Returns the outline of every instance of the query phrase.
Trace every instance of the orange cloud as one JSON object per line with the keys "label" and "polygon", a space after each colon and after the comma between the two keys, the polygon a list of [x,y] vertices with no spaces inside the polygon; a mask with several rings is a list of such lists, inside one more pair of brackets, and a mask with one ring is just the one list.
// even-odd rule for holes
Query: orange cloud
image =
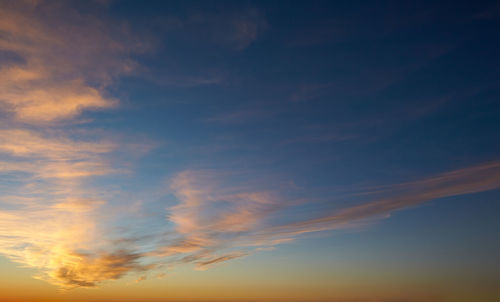
{"label": "orange cloud", "polygon": [[[74,119],[86,110],[106,109],[116,106],[118,101],[108,96],[106,90],[116,77],[132,72],[136,65],[129,55],[147,50],[149,45],[144,38],[137,35],[123,23],[105,21],[90,14],[83,14],[61,1],[9,1],[0,3],[0,51],[11,54],[16,59],[0,61],[0,110],[11,113],[9,122],[0,129],[0,174],[9,181],[0,197],[0,253],[20,264],[41,270],[38,278],[63,286],[94,286],[101,281],[115,279],[130,271],[144,268],[136,261],[142,257],[139,253],[118,250],[105,245],[107,233],[102,228],[98,209],[106,204],[99,192],[86,186],[84,181],[91,177],[115,172],[106,157],[116,149],[116,144],[107,140],[78,140],[71,137],[66,129],[56,129],[57,121]],[[36,124],[36,130],[29,128],[30,124]]]}
{"label": "orange cloud", "polygon": [[79,258],[73,252],[80,249],[88,249],[96,239],[96,223],[93,217],[95,211],[102,202],[89,200],[76,202],[70,199],[67,203],[62,199],[53,204],[49,198],[39,197],[31,202],[23,205],[17,205],[16,210],[0,210],[0,252],[14,261],[29,267],[34,267],[40,269],[42,274],[37,277],[56,283],[59,281],[55,273],[70,263],[77,263]]}
{"label": "orange cloud", "polygon": [[[229,182],[230,174],[210,171],[187,171],[179,173],[171,182],[170,187],[180,203],[168,209],[168,219],[175,224],[175,232],[169,232],[166,240],[158,238],[163,234],[147,236],[147,245],[157,246],[146,252],[134,245],[134,240],[123,240],[119,250],[107,244],[106,231],[100,228],[98,209],[107,204],[102,200],[85,197],[89,192],[81,188],[79,181],[71,182],[71,190],[61,190],[59,182],[52,183],[53,188],[36,194],[4,195],[0,200],[13,206],[11,210],[0,210],[0,252],[16,262],[40,269],[41,273],[38,277],[63,287],[93,287],[104,281],[117,279],[130,272],[141,272],[146,279],[149,270],[160,267],[160,263],[172,265],[191,263],[199,270],[249,254],[245,249],[252,246],[254,252],[272,250],[274,246],[295,240],[298,236],[306,233],[352,227],[368,219],[378,219],[389,216],[392,212],[439,198],[485,191],[500,188],[500,162],[492,162],[437,175],[417,181],[381,187],[365,196],[373,200],[334,211],[318,217],[278,224],[273,224],[274,218],[284,216],[284,210],[295,205],[287,203],[268,191],[258,191],[250,184]],[[17,158],[28,158],[32,156],[62,162],[76,158],[91,160],[102,157],[112,147],[103,147],[92,154],[90,145],[73,141],[66,138],[53,139],[34,133],[22,133],[33,140],[26,139],[27,147],[4,140],[0,150]],[[54,176],[39,174],[40,179],[49,179]],[[38,141],[44,141],[48,147],[39,147]]]}
{"label": "orange cloud", "polygon": [[102,155],[111,152],[115,147],[114,143],[102,141],[96,142],[77,141],[64,137],[55,137],[45,136],[38,132],[19,129],[0,129],[0,153],[6,153],[17,159],[15,160],[0,162],[0,171],[9,172],[17,171],[30,174],[34,177],[42,179],[72,179],[97,175],[109,174],[112,171],[107,162],[103,159]]}
{"label": "orange cloud", "polygon": [[141,271],[149,269],[149,267],[139,264],[138,260],[142,255],[136,254],[125,251],[118,251],[118,252],[93,255],[78,253],[67,253],[64,258],[66,260],[58,266],[57,270],[52,271],[49,276],[59,284],[66,286],[93,287],[97,285],[100,281],[118,279],[126,273],[132,271]]}
{"label": "orange cloud", "polygon": [[[208,230],[218,232],[240,232],[249,230],[255,225],[257,225],[265,212],[272,211],[276,205],[274,198],[270,192],[239,192],[237,187],[235,192],[230,189],[217,186],[217,174],[207,171],[186,171],[180,173],[172,180],[171,185],[172,190],[181,202],[170,209],[169,220],[175,223],[178,232],[183,233],[203,232]],[[213,211],[212,208],[217,208],[217,211]]]}
{"label": "orange cloud", "polygon": [[93,109],[104,109],[116,106],[117,101],[106,95],[105,89],[116,76],[129,73],[134,69],[135,64],[130,58],[130,54],[148,49],[147,43],[132,34],[125,24],[107,23],[101,20],[81,14],[76,10],[65,6],[65,2],[41,1],[31,2],[17,1],[15,2],[1,2],[0,7],[0,50],[12,53],[23,59],[19,62],[3,62],[0,72],[0,89],[2,93],[0,99],[3,109],[14,113],[17,119],[31,123],[43,123],[76,117],[84,110]]}
{"label": "orange cloud", "polygon": [[[272,225],[273,217],[279,217],[288,206],[268,192],[252,192],[250,187],[238,185],[228,188],[223,179],[224,175],[206,171],[187,171],[180,173],[173,179],[171,188],[180,201],[178,205],[170,208],[169,220],[176,224],[177,231],[184,239],[159,250],[170,251],[162,255],[171,255],[187,253],[192,255],[185,258],[190,262],[196,262],[199,268],[212,263],[214,251],[232,248],[242,248],[250,246],[260,246],[255,251],[268,250],[273,246],[295,240],[299,235],[314,232],[354,227],[370,219],[378,219],[389,216],[392,212],[444,197],[474,193],[500,188],[500,162],[492,162],[444,173],[418,181],[387,186],[367,196],[382,195],[372,201],[334,211],[321,216],[283,224]],[[227,259],[222,257],[215,262],[223,261]]]}
{"label": "orange cloud", "polygon": [[[99,231],[98,210],[106,202],[96,198],[94,192],[83,185],[82,178],[110,173],[112,170],[104,156],[114,150],[115,144],[107,142],[90,142],[74,140],[61,135],[51,136],[30,130],[12,129],[0,129],[0,155],[9,160],[0,162],[0,172],[3,178],[11,180],[12,185],[6,188],[0,199],[1,204],[10,206],[0,209],[0,252],[12,260],[28,267],[38,268],[41,272],[37,277],[62,286],[93,286],[100,281],[117,278],[127,271],[139,268],[132,256],[110,252],[99,252],[99,242],[103,241],[103,234]],[[16,177],[17,173],[23,173],[23,178]]]}

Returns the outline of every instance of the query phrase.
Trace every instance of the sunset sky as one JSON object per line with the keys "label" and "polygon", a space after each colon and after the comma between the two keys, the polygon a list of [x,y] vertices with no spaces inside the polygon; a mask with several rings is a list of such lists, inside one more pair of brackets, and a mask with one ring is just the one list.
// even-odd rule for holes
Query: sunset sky
{"label": "sunset sky", "polygon": [[94,0],[80,1],[0,0],[0,302],[491,302],[500,301],[500,7],[497,1],[156,1]]}

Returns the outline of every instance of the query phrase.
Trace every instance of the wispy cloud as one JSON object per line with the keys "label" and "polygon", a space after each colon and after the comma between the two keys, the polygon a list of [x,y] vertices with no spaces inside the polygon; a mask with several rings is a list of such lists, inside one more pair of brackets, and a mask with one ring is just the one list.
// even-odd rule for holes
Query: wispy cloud
{"label": "wispy cloud", "polygon": [[[295,240],[308,233],[356,227],[365,222],[386,218],[396,211],[441,198],[496,189],[500,187],[500,162],[490,162],[433,176],[416,181],[377,187],[368,191],[360,188],[364,201],[352,206],[341,208],[319,216],[303,219],[287,217],[287,213],[297,207],[297,202],[288,202],[278,190],[263,190],[259,183],[243,181],[233,173],[207,170],[190,170],[178,173],[170,182],[170,189],[179,203],[166,209],[164,232],[152,233],[141,242],[132,239],[122,240],[120,245],[108,245],[110,233],[103,229],[99,209],[106,205],[105,201],[89,197],[78,181],[73,181],[70,194],[66,189],[62,195],[58,182],[54,183],[42,195],[36,190],[31,194],[2,196],[2,204],[12,208],[0,210],[0,252],[18,263],[41,269],[39,277],[64,287],[93,287],[103,281],[117,279],[131,272],[140,272],[146,279],[149,271],[161,267],[162,263],[170,265],[194,264],[195,269],[203,270],[220,263],[261,251],[272,250],[275,246]],[[64,161],[80,154],[88,145],[82,144],[79,150],[77,142],[72,142],[66,152],[56,151],[54,159]],[[18,157],[36,154],[42,158],[47,150],[34,147],[28,151],[24,149],[2,147],[3,152]],[[67,150],[61,140],[47,142],[51,150]],[[107,148],[102,148],[98,153],[106,154]],[[173,223],[173,230],[169,228],[168,223]],[[164,237],[166,230],[172,230]]]}
{"label": "wispy cloud", "polygon": [[0,171],[7,172],[23,172],[35,178],[49,180],[60,180],[64,179],[69,180],[96,175],[102,175],[110,173],[111,169],[108,163],[103,159],[102,155],[111,152],[115,147],[114,143],[103,141],[98,142],[78,141],[70,139],[66,137],[48,137],[36,131],[23,129],[0,129],[0,153],[10,155],[9,161],[0,161]]}
{"label": "wispy cloud", "polygon": [[[4,180],[10,181],[12,185],[3,192],[8,193],[0,197],[0,252],[13,260],[26,266],[38,268],[42,271],[38,277],[60,285],[71,286],[94,286],[97,281],[118,277],[124,272],[132,268],[127,266],[127,258],[122,255],[116,259],[117,254],[86,252],[95,248],[102,239],[99,230],[99,210],[106,202],[98,198],[98,194],[84,185],[84,179],[92,176],[109,174],[112,170],[104,155],[114,150],[114,144],[103,142],[86,142],[73,140],[66,137],[49,137],[33,131],[14,129],[2,129],[0,133],[0,156],[6,157],[7,161],[0,162],[0,172]],[[23,173],[23,178],[16,177],[17,173]]]}
{"label": "wispy cloud", "polygon": [[201,270],[206,269],[207,266],[210,266],[215,264],[242,257],[246,256],[247,254],[243,252],[233,252],[235,253],[228,254],[214,258],[209,260],[203,261],[197,263],[197,268]]}
{"label": "wispy cloud", "polygon": [[0,50],[13,54],[21,60],[0,62],[0,104],[7,110],[15,114],[16,119],[31,123],[43,123],[72,118],[89,109],[103,109],[115,106],[118,101],[107,95],[105,89],[116,76],[132,72],[136,65],[129,55],[140,52],[149,47],[145,41],[132,34],[125,24],[108,23],[94,17],[90,17],[66,6],[66,2],[52,1],[17,1],[15,2],[1,2],[0,7]]}
{"label": "wispy cloud", "polygon": [[277,226],[261,230],[256,237],[269,238],[288,238],[305,233],[350,227],[366,219],[385,217],[396,211],[421,204],[436,199],[491,190],[500,188],[500,162],[490,162],[490,163],[474,166],[445,173],[418,181],[388,186],[380,194],[389,196],[380,198],[373,201],[363,203],[352,207],[348,207],[319,217]]}
{"label": "wispy cloud", "polygon": [[152,255],[162,257],[184,255],[181,262],[194,262],[198,268],[204,268],[210,264],[232,259],[237,255],[242,256],[242,251],[233,252],[230,256],[214,256],[219,252],[231,247],[230,240],[242,234],[257,228],[261,223],[261,219],[265,217],[265,213],[275,211],[278,206],[272,194],[265,191],[255,192],[248,192],[239,187],[233,187],[219,183],[221,175],[213,171],[186,171],[178,174],[171,182],[170,187],[180,203],[168,209],[167,219],[175,224],[176,235],[178,239],[158,248]]}
{"label": "wispy cloud", "polygon": [[85,263],[88,256],[78,253],[78,249],[87,249],[96,239],[96,223],[92,216],[99,205],[99,201],[86,200],[77,205],[72,201],[59,200],[51,203],[51,198],[42,199],[39,195],[34,202],[27,205],[18,206],[16,210],[0,210],[0,252],[14,261],[29,267],[39,268],[42,273],[36,277],[61,285],[74,285],[77,279],[82,283],[86,282],[90,284],[92,280],[84,278],[85,273],[78,271],[83,268],[89,270]]}
{"label": "wispy cloud", "polygon": [[92,177],[108,175],[115,172],[108,157],[117,147],[116,142],[102,138],[78,139],[64,128],[56,127],[59,120],[73,120],[86,110],[110,108],[117,105],[117,100],[107,95],[106,89],[117,76],[132,72],[136,65],[130,58],[130,54],[143,51],[148,45],[123,24],[105,22],[98,18],[80,13],[62,1],[9,1],[0,3],[0,51],[11,54],[12,59],[0,61],[0,110],[9,113],[9,122],[0,127],[0,173],[6,184],[0,197],[0,253],[25,266],[38,268],[40,273],[37,277],[62,286],[94,286],[100,281],[118,278],[128,271],[142,268],[136,261],[141,254],[101,246],[106,236],[102,226],[100,209],[107,204],[97,189],[88,187],[85,182]]}
{"label": "wispy cloud", "polygon": [[233,258],[213,258],[213,254],[218,250],[235,249],[244,249],[251,246],[259,246],[255,251],[269,250],[274,246],[294,240],[305,233],[351,228],[355,228],[364,223],[389,217],[393,212],[418,205],[429,201],[452,196],[475,193],[500,188],[500,162],[488,163],[448,172],[413,182],[389,185],[364,196],[366,200],[356,205],[335,210],[320,216],[280,224],[274,223],[285,216],[286,212],[297,205],[293,203],[288,203],[270,192],[252,191],[251,187],[238,185],[229,188],[225,185],[220,186],[214,179],[221,180],[222,176],[204,171],[200,172],[188,171],[179,174],[172,182],[172,188],[180,203],[170,209],[169,220],[175,223],[177,232],[185,239],[163,249],[170,252],[162,255],[191,254],[187,259],[201,265],[210,263],[215,259],[219,262]]}
{"label": "wispy cloud", "polygon": [[268,25],[264,14],[256,8],[249,7],[249,8],[228,13],[220,14],[222,13],[198,12],[191,14],[186,19],[172,18],[172,17],[156,21],[168,30],[174,28],[188,33],[193,37],[199,40],[213,43],[224,46],[231,49],[241,51],[248,47],[267,29]]}
{"label": "wispy cloud", "polygon": [[[9,186],[3,187],[0,196],[0,253],[23,266],[36,268],[40,271],[36,277],[45,280],[62,287],[94,287],[100,282],[119,278],[128,272],[150,270],[154,265],[144,260],[143,252],[130,244],[117,245],[112,243],[113,235],[106,223],[125,213],[103,199],[105,195],[99,187],[90,186],[89,182],[93,177],[104,176],[108,177],[118,171],[123,172],[124,167],[114,168],[110,159],[120,144],[122,149],[127,149],[126,145],[105,139],[90,141],[70,138],[66,132],[56,131],[55,133],[22,129],[0,129],[0,176]],[[130,208],[133,201],[124,201]]]}

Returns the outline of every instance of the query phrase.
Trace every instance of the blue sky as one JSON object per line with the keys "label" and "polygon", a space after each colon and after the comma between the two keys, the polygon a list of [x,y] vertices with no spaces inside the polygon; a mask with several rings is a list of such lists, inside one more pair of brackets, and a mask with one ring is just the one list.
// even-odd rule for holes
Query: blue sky
{"label": "blue sky", "polygon": [[[160,293],[163,275],[196,280],[192,288],[203,288],[212,276],[243,288],[231,297],[225,287],[218,291],[224,298],[242,301],[250,285],[265,288],[266,295],[250,298],[278,300],[283,284],[299,284],[304,291],[299,301],[370,301],[368,297],[386,301],[464,301],[480,290],[486,302],[499,296],[493,285],[498,279],[500,246],[495,241],[500,225],[497,218],[500,181],[499,28],[500,6],[494,2],[400,1],[362,2],[306,1],[88,1],[0,1],[0,124],[0,255],[20,268],[1,262],[8,272],[26,269],[55,288],[97,288],[115,282],[117,291],[133,278]],[[172,299],[197,300],[184,289]],[[96,292],[94,299],[106,299],[108,294]],[[366,288],[366,295],[354,294],[355,289]],[[211,292],[206,301],[218,296]]]}

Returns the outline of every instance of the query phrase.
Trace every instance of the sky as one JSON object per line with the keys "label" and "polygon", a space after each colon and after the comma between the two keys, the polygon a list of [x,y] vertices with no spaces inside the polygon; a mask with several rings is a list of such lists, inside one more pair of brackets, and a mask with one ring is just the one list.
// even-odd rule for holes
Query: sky
{"label": "sky", "polygon": [[500,34],[500,5],[495,1],[116,1],[0,0],[0,300],[8,302],[218,302],[455,302],[500,300],[500,219]]}

